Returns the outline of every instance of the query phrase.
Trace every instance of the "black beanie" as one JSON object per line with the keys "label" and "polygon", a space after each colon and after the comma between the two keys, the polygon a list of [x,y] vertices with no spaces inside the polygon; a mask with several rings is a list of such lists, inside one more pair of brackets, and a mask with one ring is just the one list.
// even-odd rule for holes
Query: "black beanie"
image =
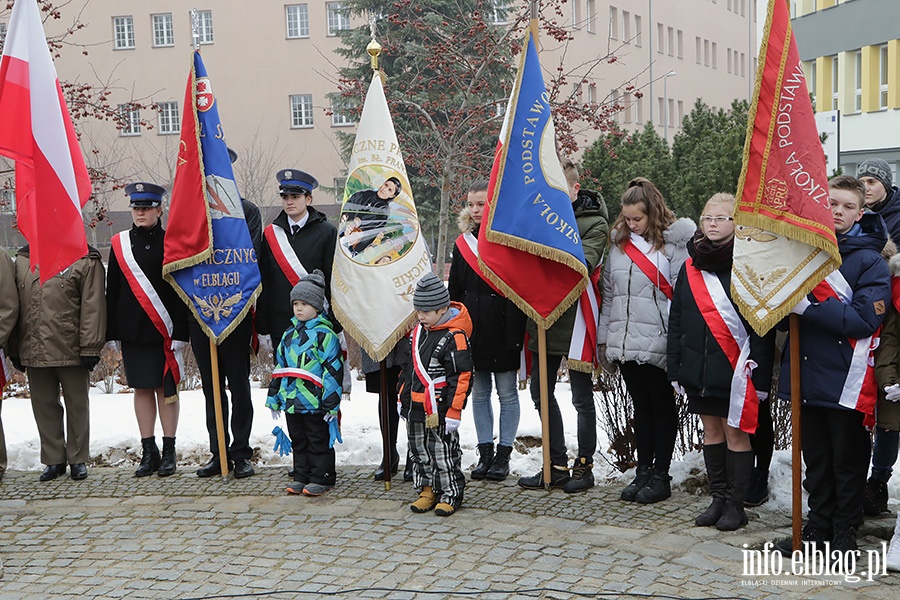
{"label": "black beanie", "polygon": [[429,272],[419,280],[416,286],[413,299],[414,309],[422,311],[435,311],[449,306],[450,302],[450,297],[447,288],[441,280],[432,272]]}
{"label": "black beanie", "polygon": [[299,281],[291,290],[290,297],[292,303],[299,300],[314,307],[320,313],[324,311],[325,293],[325,280],[322,271],[316,269],[312,272],[301,277]]}

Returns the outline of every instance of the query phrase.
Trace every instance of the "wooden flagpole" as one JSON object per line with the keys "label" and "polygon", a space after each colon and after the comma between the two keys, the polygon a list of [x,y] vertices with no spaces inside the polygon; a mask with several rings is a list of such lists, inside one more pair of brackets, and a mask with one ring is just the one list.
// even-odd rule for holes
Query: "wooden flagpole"
{"label": "wooden flagpole", "polygon": [[223,414],[219,371],[217,345],[214,340],[210,337],[210,350],[211,372],[213,388],[217,436],[221,474],[223,478],[227,477],[229,471],[227,462],[227,451],[225,442]]}
{"label": "wooden flagpole", "polygon": [[549,490],[551,481],[550,441],[548,398],[549,394],[547,364],[546,339],[546,329],[538,323],[538,360],[540,391],[540,409],[542,432],[542,470],[545,489]]}
{"label": "wooden flagpole", "polygon": [[792,547],[794,551],[801,549],[802,502],[801,481],[801,398],[800,369],[799,315],[791,313],[789,323],[791,386],[792,453]]}

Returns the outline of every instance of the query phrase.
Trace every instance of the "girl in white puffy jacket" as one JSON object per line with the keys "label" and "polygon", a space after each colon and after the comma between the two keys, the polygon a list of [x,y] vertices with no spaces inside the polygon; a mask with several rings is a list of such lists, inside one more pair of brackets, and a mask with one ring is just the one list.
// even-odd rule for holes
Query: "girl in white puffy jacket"
{"label": "girl in white puffy jacket", "polygon": [[691,219],[676,219],[655,184],[640,176],[631,181],[621,199],[622,208],[610,237],[610,250],[604,266],[602,308],[598,337],[601,358],[607,369],[618,365],[634,406],[634,429],[638,460],[636,478],[622,491],[621,500],[654,503],[671,496],[669,471],[678,424],[674,393],[666,374],[668,311],[674,283],[687,255],[686,244],[697,228]]}

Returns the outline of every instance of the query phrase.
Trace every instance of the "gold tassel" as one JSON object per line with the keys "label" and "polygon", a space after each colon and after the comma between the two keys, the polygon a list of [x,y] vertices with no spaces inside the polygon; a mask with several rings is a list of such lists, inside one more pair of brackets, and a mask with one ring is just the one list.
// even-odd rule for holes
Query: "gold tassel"
{"label": "gold tassel", "polygon": [[437,428],[439,424],[439,416],[437,413],[433,413],[426,416],[426,428],[430,429]]}

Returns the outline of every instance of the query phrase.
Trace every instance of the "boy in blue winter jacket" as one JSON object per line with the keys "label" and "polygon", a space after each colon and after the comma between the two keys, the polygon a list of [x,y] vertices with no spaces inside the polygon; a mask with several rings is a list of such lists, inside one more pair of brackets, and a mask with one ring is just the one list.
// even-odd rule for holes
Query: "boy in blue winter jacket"
{"label": "boy in blue winter jacket", "polygon": [[276,364],[265,405],[273,411],[273,417],[277,418],[280,411],[284,411],[292,446],[294,483],[285,488],[288,493],[318,496],[332,489],[336,481],[334,442],[337,437],[339,407],[342,394],[343,371],[344,367],[339,339],[327,317],[323,314],[325,298],[325,280],[321,271],[315,270],[300,279],[290,293],[294,315],[289,329],[285,331],[276,351]]}
{"label": "boy in blue winter jacket", "polygon": [[[864,212],[865,188],[852,176],[838,176],[829,181],[829,195],[842,264],[839,270],[831,274],[791,311],[801,316],[799,330],[802,398],[801,421],[802,450],[806,471],[806,486],[809,491],[807,522],[801,540],[819,545],[830,543],[832,549],[844,552],[857,551],[856,532],[863,519],[862,505],[871,445],[868,428],[873,426],[877,388],[871,357],[891,296],[889,270],[881,252],[888,240],[884,220],[877,214]],[[786,347],[783,357],[778,396],[784,399],[790,398],[790,357]],[[783,552],[790,549],[790,540],[777,544]]]}

